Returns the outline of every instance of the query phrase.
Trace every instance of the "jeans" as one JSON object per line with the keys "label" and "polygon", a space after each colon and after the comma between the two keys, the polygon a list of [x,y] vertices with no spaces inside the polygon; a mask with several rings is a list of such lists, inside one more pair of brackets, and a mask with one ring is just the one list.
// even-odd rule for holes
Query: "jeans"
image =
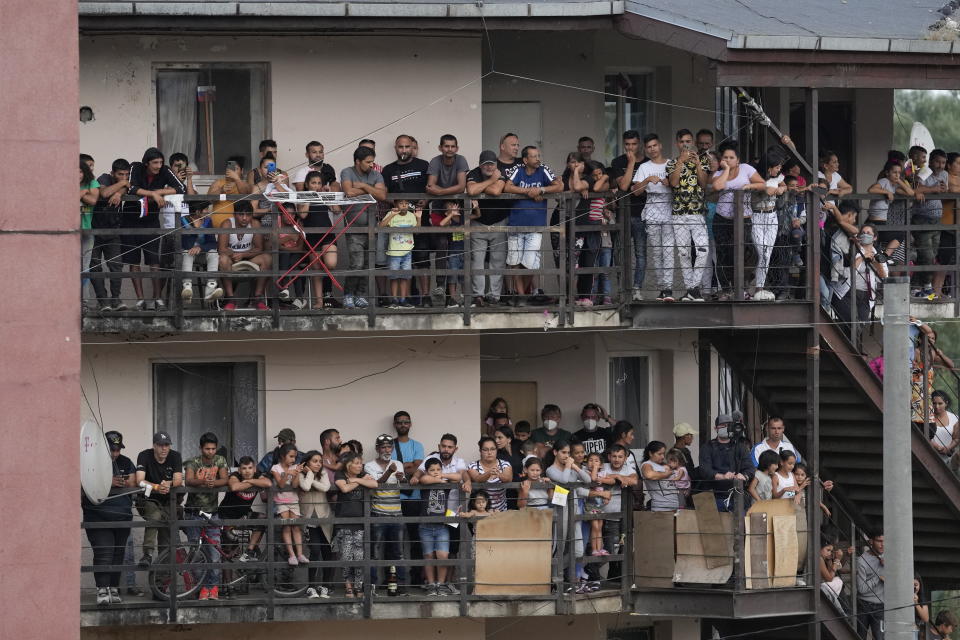
{"label": "jeans", "polygon": [[733,245],[734,225],[733,220],[719,215],[715,217],[713,226],[715,242],[716,274],[719,285],[722,290],[731,291],[733,284],[733,272],[735,249]]}
{"label": "jeans", "polygon": [[444,524],[426,523],[419,525],[419,535],[423,549],[424,554],[429,554],[439,552],[449,553],[450,547],[450,535],[449,528]]}
{"label": "jeans", "polygon": [[[404,551],[405,525],[399,522],[379,523],[381,521],[391,519],[391,516],[378,516],[378,523],[372,525],[371,533],[373,558],[379,560],[404,560]],[[400,584],[409,584],[407,567],[397,567],[397,573]],[[375,580],[374,583],[386,584],[387,568],[381,568],[380,580]]]}
{"label": "jeans", "polygon": [[[347,244],[348,248],[348,265],[351,272],[358,273],[366,269],[367,263],[368,240],[367,236],[359,234],[348,234]],[[359,275],[350,275],[345,278],[344,295],[363,296],[367,294],[368,275],[363,273]]]}
{"label": "jeans", "polygon": [[[206,537],[209,542],[203,542],[210,563],[216,563],[220,562],[221,558],[218,546],[220,543],[221,528],[218,526],[208,526],[206,527],[186,527],[185,532],[188,540],[193,544],[197,544],[200,540],[202,528]],[[220,569],[209,569],[206,575],[202,586],[208,588],[218,586],[220,581]],[[186,520],[206,520],[197,514],[186,512]]]}
{"label": "jeans", "polygon": [[[98,273],[104,270],[101,260],[106,263],[110,273],[120,273],[123,269],[123,262],[119,259],[121,248],[119,236],[96,236],[93,240],[89,264],[89,272]],[[101,303],[105,303],[107,298],[106,288],[103,279],[96,278],[91,280],[95,295]],[[122,280],[118,278],[110,278],[110,298],[120,298]]]}
{"label": "jeans", "polygon": [[639,216],[635,216],[630,219],[631,229],[631,240],[633,248],[634,262],[634,267],[633,288],[638,289],[642,289],[646,270],[646,251],[647,233],[646,224]]}
{"label": "jeans", "polygon": [[667,291],[672,290],[674,279],[674,247],[675,243],[673,226],[672,222],[658,221],[651,221],[646,223],[646,230],[650,243],[651,257],[653,265],[653,271],[658,288]]}
{"label": "jeans", "polygon": [[[590,268],[595,267],[600,247],[600,231],[595,232],[581,232],[580,236],[583,241],[583,245],[579,253],[578,266],[585,268]],[[591,273],[577,274],[577,298],[588,298],[592,293],[595,274]]]}
{"label": "jeans", "polygon": [[[489,269],[504,269],[506,265],[507,243],[507,234],[495,232],[473,232],[470,237],[472,269],[477,270],[483,269],[486,256],[489,251]],[[486,276],[482,275],[473,275],[472,292],[473,297],[483,297],[485,292],[485,283],[489,280],[489,296],[494,299],[499,299],[502,294],[503,275],[499,274]]]}
{"label": "jeans", "polygon": [[858,603],[857,630],[860,636],[865,638],[868,627],[872,632],[874,640],[883,640],[884,636],[883,623],[883,604],[878,603],[868,602],[858,598]]}
{"label": "jeans", "polygon": [[[611,274],[607,273],[600,273],[594,288],[597,293],[605,297],[610,295],[612,289],[611,278]],[[598,252],[596,267],[609,267],[613,266],[613,251],[612,247],[601,247]]]}
{"label": "jeans", "polygon": [[[124,564],[124,553],[126,546],[126,542],[130,532],[129,528],[100,528],[85,530],[93,552],[93,563],[95,567],[101,565],[119,565]],[[120,571],[94,571],[95,585],[99,588],[119,587],[120,581]],[[91,522],[99,522],[99,520],[87,520]]]}

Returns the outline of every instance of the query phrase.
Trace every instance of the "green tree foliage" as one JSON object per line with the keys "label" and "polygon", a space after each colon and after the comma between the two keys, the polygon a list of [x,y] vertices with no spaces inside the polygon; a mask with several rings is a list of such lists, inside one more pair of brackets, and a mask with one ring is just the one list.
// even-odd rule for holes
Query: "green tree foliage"
{"label": "green tree foliage", "polygon": [[894,148],[907,152],[909,144],[909,133],[914,122],[922,122],[930,132],[936,145],[947,152],[960,150],[960,91],[954,90],[945,91],[897,90],[894,94]]}

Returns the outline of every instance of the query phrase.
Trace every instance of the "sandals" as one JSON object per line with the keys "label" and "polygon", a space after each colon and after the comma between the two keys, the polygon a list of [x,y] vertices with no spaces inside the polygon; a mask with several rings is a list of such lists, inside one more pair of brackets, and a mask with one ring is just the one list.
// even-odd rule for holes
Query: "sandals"
{"label": "sandals", "polygon": [[352,585],[346,585],[345,588],[345,597],[347,598],[351,598],[351,599],[356,597]]}

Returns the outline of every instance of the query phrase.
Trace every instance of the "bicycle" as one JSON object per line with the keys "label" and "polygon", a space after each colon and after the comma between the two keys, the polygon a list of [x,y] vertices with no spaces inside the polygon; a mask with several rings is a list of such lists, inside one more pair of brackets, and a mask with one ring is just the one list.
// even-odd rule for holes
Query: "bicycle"
{"label": "bicycle", "polygon": [[[220,585],[226,592],[245,585],[262,583],[267,569],[246,568],[246,564],[238,560],[245,545],[237,543],[239,538],[231,534],[231,541],[225,544],[212,539],[207,532],[208,527],[222,527],[217,519],[204,512],[199,512],[201,519],[198,523],[201,533],[196,543],[178,543],[175,550],[176,568],[171,576],[170,569],[158,567],[148,572],[148,582],[153,595],[160,600],[169,600],[171,590],[175,584],[177,601],[184,600],[194,595],[201,588],[210,569],[191,565],[213,563],[210,548],[216,549],[220,555],[221,573]],[[271,569],[273,573],[274,594],[280,597],[297,597],[303,595],[308,587],[306,567],[292,567],[286,564],[286,557],[280,545],[274,547],[274,560],[285,564]],[[169,551],[165,551],[158,558],[156,564],[160,566],[169,562]],[[235,531],[250,531],[246,528],[236,528]]]}

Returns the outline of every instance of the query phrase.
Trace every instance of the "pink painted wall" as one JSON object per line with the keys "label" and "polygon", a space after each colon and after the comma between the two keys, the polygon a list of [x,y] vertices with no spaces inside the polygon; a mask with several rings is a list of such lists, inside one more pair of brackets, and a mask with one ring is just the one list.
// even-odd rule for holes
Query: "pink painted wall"
{"label": "pink painted wall", "polygon": [[[0,171],[31,191],[0,197],[0,269],[4,274],[0,302],[0,433],[6,454],[0,457],[0,513],[6,514],[0,532],[0,601],[3,605],[2,637],[22,640],[79,638],[79,440],[80,392],[79,277],[78,143],[78,57],[77,6],[75,1],[2,0],[0,27],[0,147]],[[35,275],[17,274],[27,268],[42,268]],[[40,482],[42,469],[53,482]],[[15,233],[33,230],[51,232],[39,234]],[[29,464],[24,456],[38,456]]]}

